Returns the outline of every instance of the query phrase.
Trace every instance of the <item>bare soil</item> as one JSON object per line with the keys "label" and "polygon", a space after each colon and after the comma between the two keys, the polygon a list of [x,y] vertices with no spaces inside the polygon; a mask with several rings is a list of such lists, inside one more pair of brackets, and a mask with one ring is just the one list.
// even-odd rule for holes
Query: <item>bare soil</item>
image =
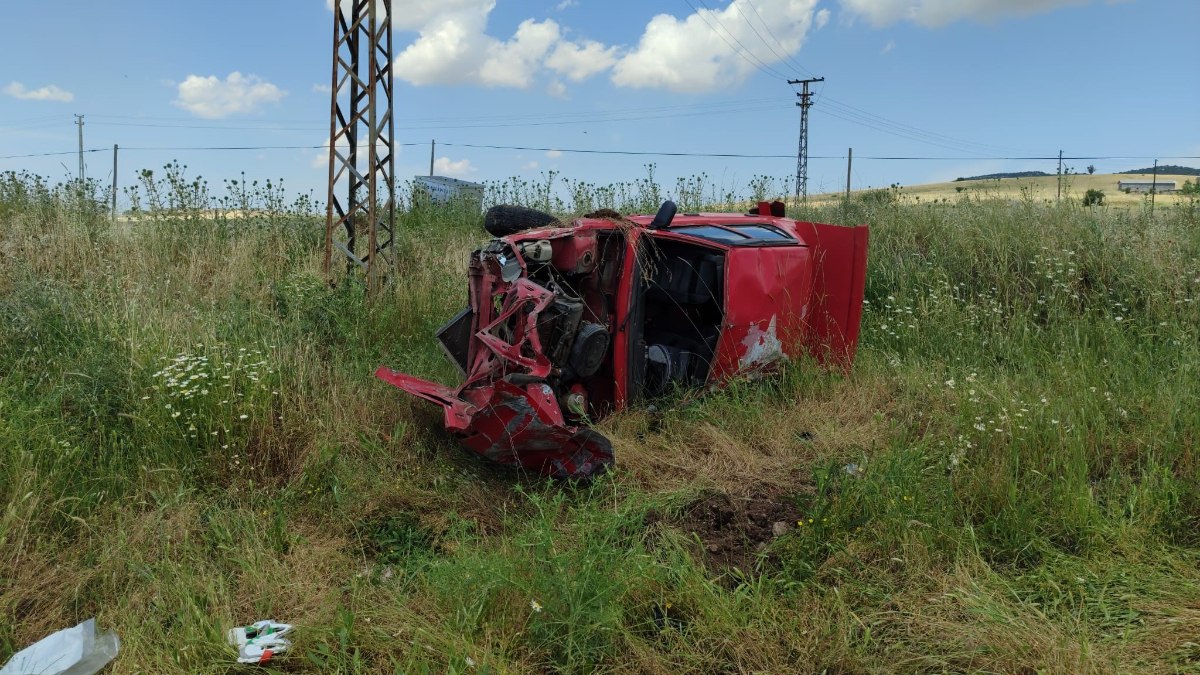
{"label": "bare soil", "polygon": [[799,507],[785,494],[774,492],[753,492],[745,497],[735,497],[725,493],[713,492],[703,496],[686,507],[675,525],[699,539],[703,556],[710,569],[715,572],[727,572],[736,569],[748,574],[770,568],[774,563],[766,552],[769,543],[794,528],[801,515]]}

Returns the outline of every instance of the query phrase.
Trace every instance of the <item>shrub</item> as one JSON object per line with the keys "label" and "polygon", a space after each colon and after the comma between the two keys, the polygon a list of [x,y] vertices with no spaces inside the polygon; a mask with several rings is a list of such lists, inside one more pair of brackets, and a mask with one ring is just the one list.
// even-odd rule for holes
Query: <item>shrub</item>
{"label": "shrub", "polygon": [[1095,189],[1088,189],[1083,198],[1082,203],[1084,206],[1103,205],[1105,196],[1102,190]]}

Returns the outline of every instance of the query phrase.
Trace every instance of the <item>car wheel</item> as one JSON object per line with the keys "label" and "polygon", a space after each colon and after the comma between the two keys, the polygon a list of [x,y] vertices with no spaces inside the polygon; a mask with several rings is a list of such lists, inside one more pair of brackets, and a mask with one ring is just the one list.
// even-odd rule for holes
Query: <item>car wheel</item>
{"label": "car wheel", "polygon": [[490,208],[486,213],[483,224],[485,230],[490,234],[496,237],[501,237],[517,233],[526,230],[560,224],[557,218],[550,214],[534,209],[510,205],[498,205]]}

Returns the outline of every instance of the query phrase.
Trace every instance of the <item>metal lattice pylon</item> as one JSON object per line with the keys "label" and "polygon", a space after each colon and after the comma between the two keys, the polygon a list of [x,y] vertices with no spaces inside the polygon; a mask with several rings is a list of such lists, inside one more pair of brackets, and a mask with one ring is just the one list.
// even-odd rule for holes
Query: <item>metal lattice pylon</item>
{"label": "metal lattice pylon", "polygon": [[[396,275],[396,261],[393,248],[395,215],[394,196],[394,150],[391,0],[337,0],[334,10],[334,32],[329,153],[329,175],[324,272],[330,276],[335,249],[346,257],[348,271],[359,269],[366,275],[368,290],[373,292]],[[365,234],[367,245],[363,251],[359,239]]]}
{"label": "metal lattice pylon", "polygon": [[803,92],[796,94],[801,100],[795,104],[800,108],[800,124],[795,187],[795,198],[797,202],[807,201],[808,165],[808,109],[813,105],[809,85],[816,82],[824,82],[824,77],[799,80],[788,80],[789,85],[802,84]]}

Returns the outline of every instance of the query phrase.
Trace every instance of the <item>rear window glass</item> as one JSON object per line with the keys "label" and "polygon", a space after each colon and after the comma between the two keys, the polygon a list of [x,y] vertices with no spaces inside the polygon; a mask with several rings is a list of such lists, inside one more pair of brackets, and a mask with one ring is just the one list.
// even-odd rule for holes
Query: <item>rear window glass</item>
{"label": "rear window glass", "polygon": [[790,240],[793,239],[781,230],[767,225],[733,225],[734,229],[752,239],[761,240]]}
{"label": "rear window glass", "polygon": [[760,224],[706,225],[689,225],[671,228],[671,231],[726,244],[738,246],[745,246],[796,243],[796,240],[783,231],[775,227],[759,223]]}
{"label": "rear window glass", "polygon": [[724,228],[708,225],[700,225],[698,226],[687,226],[675,228],[671,228],[671,231],[720,242],[725,243],[737,244],[746,240],[747,236],[742,235]]}

